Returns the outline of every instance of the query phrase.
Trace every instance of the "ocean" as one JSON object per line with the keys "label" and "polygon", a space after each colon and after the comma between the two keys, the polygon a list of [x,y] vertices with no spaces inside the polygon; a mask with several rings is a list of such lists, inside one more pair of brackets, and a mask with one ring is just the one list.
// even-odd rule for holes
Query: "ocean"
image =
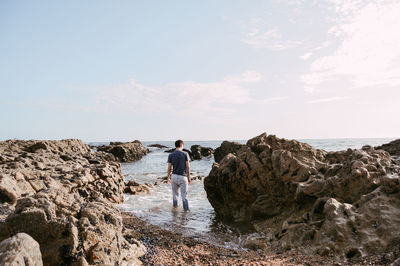
{"label": "ocean", "polygon": [[[195,180],[189,187],[188,196],[190,208],[189,212],[182,211],[181,202],[178,209],[172,209],[172,198],[170,184],[161,184],[153,188],[150,194],[136,195],[125,195],[125,199],[124,203],[117,206],[122,210],[128,212],[152,224],[160,226],[165,229],[181,233],[186,236],[190,236],[195,238],[226,247],[235,248],[240,248],[244,239],[258,235],[252,231],[251,226],[246,226],[235,224],[228,224],[217,219],[213,209],[207,199],[202,180]],[[167,149],[149,148],[151,152],[140,160],[136,162],[128,163],[122,163],[122,171],[126,181],[134,180],[140,183],[149,183],[154,184],[161,177],[166,176],[167,162],[168,153],[163,152]],[[370,139],[299,139],[299,141],[307,143],[318,149],[322,149],[328,151],[334,151],[360,148],[364,145],[376,146],[394,140],[387,138],[372,138]],[[213,157],[191,162],[191,170],[194,175],[207,176],[214,162]],[[198,144],[202,146],[215,148],[219,147],[222,141],[186,141],[185,148],[190,149],[191,145]],[[142,144],[147,145],[158,143],[172,148],[174,145],[174,141],[159,141],[157,142],[147,141]],[[93,145],[108,144],[106,143],[88,143]],[[245,143],[245,140],[236,140],[236,142]]]}

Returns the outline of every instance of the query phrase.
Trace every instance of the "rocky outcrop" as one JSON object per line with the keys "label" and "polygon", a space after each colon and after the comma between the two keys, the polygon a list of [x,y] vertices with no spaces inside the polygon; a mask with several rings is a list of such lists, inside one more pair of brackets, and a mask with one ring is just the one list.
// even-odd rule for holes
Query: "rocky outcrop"
{"label": "rocky outcrop", "polygon": [[170,147],[160,144],[151,144],[147,146],[150,147],[163,149],[166,149]]}
{"label": "rocky outcrop", "polygon": [[121,143],[123,142],[110,142],[110,145],[97,146],[97,151],[105,152],[110,154],[114,157],[110,161],[127,162],[131,162],[139,160],[145,155],[149,153],[149,149],[143,146],[142,142],[136,140],[132,142]]}
{"label": "rocky outcrop", "polygon": [[215,162],[219,163],[228,153],[237,154],[237,151],[244,145],[236,142],[224,141],[223,141],[220,147],[216,148],[214,152],[214,156]]}
{"label": "rocky outcrop", "polygon": [[393,156],[397,156],[400,157],[400,139],[398,139],[393,141],[392,141],[386,144],[384,144],[380,146],[375,147],[375,149],[385,150],[386,151]]}
{"label": "rocky outcrop", "polygon": [[[189,156],[191,161],[195,160],[194,159],[192,152],[186,149],[183,149],[184,152],[188,153]],[[165,151],[167,153],[171,153],[176,150],[175,147],[174,149],[170,149]]]}
{"label": "rocky outcrop", "polygon": [[[215,163],[209,175],[205,179],[204,183],[208,198],[218,215],[240,221],[252,222],[256,230],[265,233],[265,246],[281,249],[297,249],[307,252],[311,251],[323,255],[333,254],[351,257],[385,253],[399,244],[400,234],[400,179],[399,175],[400,167],[387,152],[366,146],[359,150],[351,150],[335,152],[328,152],[316,149],[307,144],[292,140],[287,140],[263,134],[250,140],[234,153],[228,153],[219,163]],[[262,247],[262,240],[257,239],[257,245]]]}
{"label": "rocky outcrop", "polygon": [[199,160],[203,158],[204,157],[210,157],[213,155],[214,151],[215,150],[209,147],[203,147],[199,145],[192,145],[191,148],[191,152],[194,160]]}
{"label": "rocky outcrop", "polygon": [[38,244],[32,237],[25,233],[19,233],[14,236],[4,240],[0,244],[0,265],[6,266],[11,265],[41,266],[43,263],[40,249]]}
{"label": "rocky outcrop", "polygon": [[144,247],[137,241],[133,241],[124,230],[119,210],[112,206],[112,203],[122,203],[125,186],[120,164],[105,159],[107,154],[103,152],[94,152],[79,140],[45,141],[25,141],[12,140],[0,142],[0,194],[2,219],[0,219],[0,240],[22,232],[27,233],[39,243],[44,265],[82,264],[108,264],[139,263],[137,258],[144,253]]}

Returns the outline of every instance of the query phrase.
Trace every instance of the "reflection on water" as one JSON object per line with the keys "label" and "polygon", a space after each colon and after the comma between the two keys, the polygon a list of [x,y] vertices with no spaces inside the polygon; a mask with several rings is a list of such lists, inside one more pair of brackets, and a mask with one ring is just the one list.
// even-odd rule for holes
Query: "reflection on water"
{"label": "reflection on water", "polygon": [[[122,210],[132,213],[138,217],[152,224],[158,225],[166,229],[181,233],[184,235],[194,237],[219,245],[227,246],[233,248],[239,248],[242,240],[250,236],[256,236],[252,231],[252,227],[248,223],[241,226],[225,221],[223,222],[215,217],[214,211],[207,199],[206,193],[203,186],[203,181],[195,180],[189,185],[188,196],[190,208],[189,212],[183,211],[181,200],[178,208],[172,208],[172,192],[169,184],[161,184],[153,188],[151,194],[135,195],[125,195],[125,199],[124,203],[119,205]],[[159,181],[159,177],[166,176],[167,156],[163,149],[151,148],[152,152],[139,161],[131,163],[123,163],[121,168],[126,180],[134,180],[140,183],[153,183]],[[324,140],[301,140],[317,148],[330,151],[335,150],[344,150],[348,148],[360,148],[364,145],[368,144],[374,146],[391,141],[391,139],[340,139],[330,140],[326,139]],[[204,176],[208,175],[214,161],[212,157],[202,160],[191,162],[191,169],[194,174]],[[220,145],[221,141],[199,142],[186,142],[184,146],[189,147],[194,144],[199,144],[203,146],[216,148]],[[157,142],[170,147],[173,147],[173,142]],[[146,141],[143,145],[152,144]],[[242,144],[246,141],[240,141]]]}

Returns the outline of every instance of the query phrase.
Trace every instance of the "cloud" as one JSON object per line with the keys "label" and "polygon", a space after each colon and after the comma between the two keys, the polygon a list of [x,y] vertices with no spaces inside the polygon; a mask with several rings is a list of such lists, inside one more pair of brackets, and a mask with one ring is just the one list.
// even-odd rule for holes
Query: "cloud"
{"label": "cloud", "polygon": [[294,48],[301,44],[302,42],[285,39],[283,37],[279,30],[273,27],[268,27],[259,17],[254,17],[247,22],[242,25],[243,30],[244,28],[243,35],[245,35],[241,38],[241,42],[248,44],[254,48],[258,49],[265,48],[274,51],[280,51],[289,49]]}
{"label": "cloud", "polygon": [[350,98],[348,97],[328,97],[330,98],[325,98],[317,99],[309,101],[308,102],[309,104],[324,103],[331,102],[335,102],[345,100]]}
{"label": "cloud", "polygon": [[299,57],[299,58],[303,60],[307,60],[311,57],[313,53],[309,52],[306,53]]}
{"label": "cloud", "polygon": [[256,99],[252,100],[252,103],[259,104],[268,104],[284,100],[288,99],[290,97],[271,97],[273,98],[261,99],[260,100]]}
{"label": "cloud", "polygon": [[315,59],[311,64],[309,72],[300,78],[305,85],[306,91],[314,91],[330,85],[328,84],[349,88],[361,88],[377,86],[382,87],[400,86],[400,32],[398,26],[400,23],[400,2],[397,0],[375,1],[364,1],[330,0],[331,6],[337,16],[330,30],[330,37],[335,41],[339,41],[338,47],[329,54]]}
{"label": "cloud", "polygon": [[191,115],[196,114],[213,113],[213,115],[232,115],[235,111],[235,106],[255,102],[250,96],[250,84],[259,83],[261,80],[261,75],[255,71],[246,71],[238,75],[231,75],[224,78],[220,81],[208,82],[203,82],[187,81],[170,83],[160,86],[148,86],[140,83],[136,80],[132,79],[126,84],[107,89],[103,89],[98,93],[97,102],[102,109],[110,111],[120,110],[133,111],[163,112],[166,111],[186,113]]}

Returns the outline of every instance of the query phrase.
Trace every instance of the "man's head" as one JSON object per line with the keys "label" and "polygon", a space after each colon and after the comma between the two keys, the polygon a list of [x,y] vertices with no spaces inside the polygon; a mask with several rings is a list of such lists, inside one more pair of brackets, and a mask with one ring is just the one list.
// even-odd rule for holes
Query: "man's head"
{"label": "man's head", "polygon": [[179,139],[180,140],[175,141],[175,146],[178,150],[179,149],[183,148],[184,142],[183,141]]}

